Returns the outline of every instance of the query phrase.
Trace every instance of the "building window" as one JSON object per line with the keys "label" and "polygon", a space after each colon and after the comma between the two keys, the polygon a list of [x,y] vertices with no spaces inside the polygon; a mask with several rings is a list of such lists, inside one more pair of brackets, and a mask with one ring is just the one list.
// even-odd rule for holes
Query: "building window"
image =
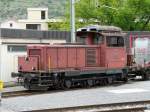
{"label": "building window", "polygon": [[13,25],[14,24],[10,23],[10,27],[13,27]]}
{"label": "building window", "polygon": [[25,52],[27,50],[25,45],[8,45],[7,48],[8,52]]}
{"label": "building window", "polygon": [[39,24],[26,24],[26,29],[32,29],[37,30],[41,30],[41,25]]}
{"label": "building window", "polygon": [[45,19],[45,17],[46,19],[45,14],[46,16],[45,11],[41,11],[41,19]]}

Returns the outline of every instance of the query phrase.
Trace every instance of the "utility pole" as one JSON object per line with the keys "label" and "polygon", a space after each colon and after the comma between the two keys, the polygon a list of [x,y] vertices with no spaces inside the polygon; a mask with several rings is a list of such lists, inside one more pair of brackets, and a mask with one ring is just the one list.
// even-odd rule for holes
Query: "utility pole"
{"label": "utility pole", "polygon": [[75,29],[75,0],[70,0],[70,8],[71,6],[70,15],[70,20],[71,34],[71,42],[74,43],[76,39],[75,38],[75,32],[76,34]]}

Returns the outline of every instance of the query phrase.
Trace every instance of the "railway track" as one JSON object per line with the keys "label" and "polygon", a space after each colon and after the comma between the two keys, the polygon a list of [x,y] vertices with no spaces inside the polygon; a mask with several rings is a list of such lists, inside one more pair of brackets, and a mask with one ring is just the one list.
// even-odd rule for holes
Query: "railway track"
{"label": "railway track", "polygon": [[25,91],[20,91],[6,92],[2,93],[2,98],[8,98],[12,97],[25,96],[33,95],[40,94],[44,93],[45,92],[33,91],[23,90]]}
{"label": "railway track", "polygon": [[[86,88],[80,88],[80,87],[68,89],[69,90],[65,90],[57,89],[59,90],[53,89],[52,89],[48,91],[43,90],[39,91],[41,90],[35,91],[31,91],[27,90],[19,91],[5,92],[2,93],[2,98],[8,98],[12,97],[25,96],[35,95],[42,94],[48,94],[60,92],[69,91],[74,91],[78,90],[91,89],[97,88],[104,87],[104,86],[95,86],[96,87]],[[121,82],[117,82],[115,83],[110,86],[119,86],[125,83]],[[111,85],[106,85],[105,84],[105,88],[106,87]],[[129,85],[131,82],[128,82]]]}
{"label": "railway track", "polygon": [[18,91],[6,92],[2,93],[2,98],[9,98],[14,97],[25,96],[38,95],[45,94],[49,94],[61,92],[68,91],[73,91],[81,89],[79,88],[74,88],[76,89],[62,90],[58,90],[44,91],[30,91],[26,90],[22,91]]}
{"label": "railway track", "polygon": [[83,106],[73,107],[60,108],[52,109],[39,110],[27,111],[23,111],[26,112],[144,112],[144,110],[148,109],[146,108],[150,106],[150,101],[138,101],[136,102],[132,102],[116,103],[110,104],[94,105]]}
{"label": "railway track", "polygon": [[[38,90],[32,91],[27,90],[19,91],[5,92],[2,93],[2,98],[18,97],[19,96],[28,96],[35,95],[46,94],[59,93],[57,92],[71,91],[79,90],[82,88],[73,88],[68,90],[64,90],[58,89],[59,90],[53,89],[48,91],[46,90],[42,91],[44,90],[40,90],[36,91]],[[89,89],[91,88],[87,88],[85,89]]]}
{"label": "railway track", "polygon": [[98,87],[94,87],[92,88],[83,88],[85,89],[81,88],[74,88],[67,90],[58,90],[44,91],[30,91],[26,90],[20,91],[4,92],[2,94],[2,98],[9,98],[13,97],[26,96],[36,95],[45,94],[49,94],[61,92],[68,91],[74,91],[78,90],[91,89],[96,88]]}

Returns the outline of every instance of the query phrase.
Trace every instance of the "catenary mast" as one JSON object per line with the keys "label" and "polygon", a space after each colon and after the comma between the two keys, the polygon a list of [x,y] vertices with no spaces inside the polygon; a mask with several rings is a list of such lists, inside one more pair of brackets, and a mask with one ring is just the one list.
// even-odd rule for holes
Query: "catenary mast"
{"label": "catenary mast", "polygon": [[75,0],[70,0],[70,4],[71,8],[70,13],[70,22],[71,24],[70,23],[71,29],[71,42],[74,43],[75,41]]}

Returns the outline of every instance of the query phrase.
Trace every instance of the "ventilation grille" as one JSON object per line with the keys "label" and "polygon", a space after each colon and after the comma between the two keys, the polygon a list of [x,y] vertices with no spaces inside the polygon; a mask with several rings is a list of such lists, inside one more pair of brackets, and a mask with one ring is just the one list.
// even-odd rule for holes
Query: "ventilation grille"
{"label": "ventilation grille", "polygon": [[87,49],[86,52],[86,62],[87,66],[95,66],[96,64],[96,49]]}

